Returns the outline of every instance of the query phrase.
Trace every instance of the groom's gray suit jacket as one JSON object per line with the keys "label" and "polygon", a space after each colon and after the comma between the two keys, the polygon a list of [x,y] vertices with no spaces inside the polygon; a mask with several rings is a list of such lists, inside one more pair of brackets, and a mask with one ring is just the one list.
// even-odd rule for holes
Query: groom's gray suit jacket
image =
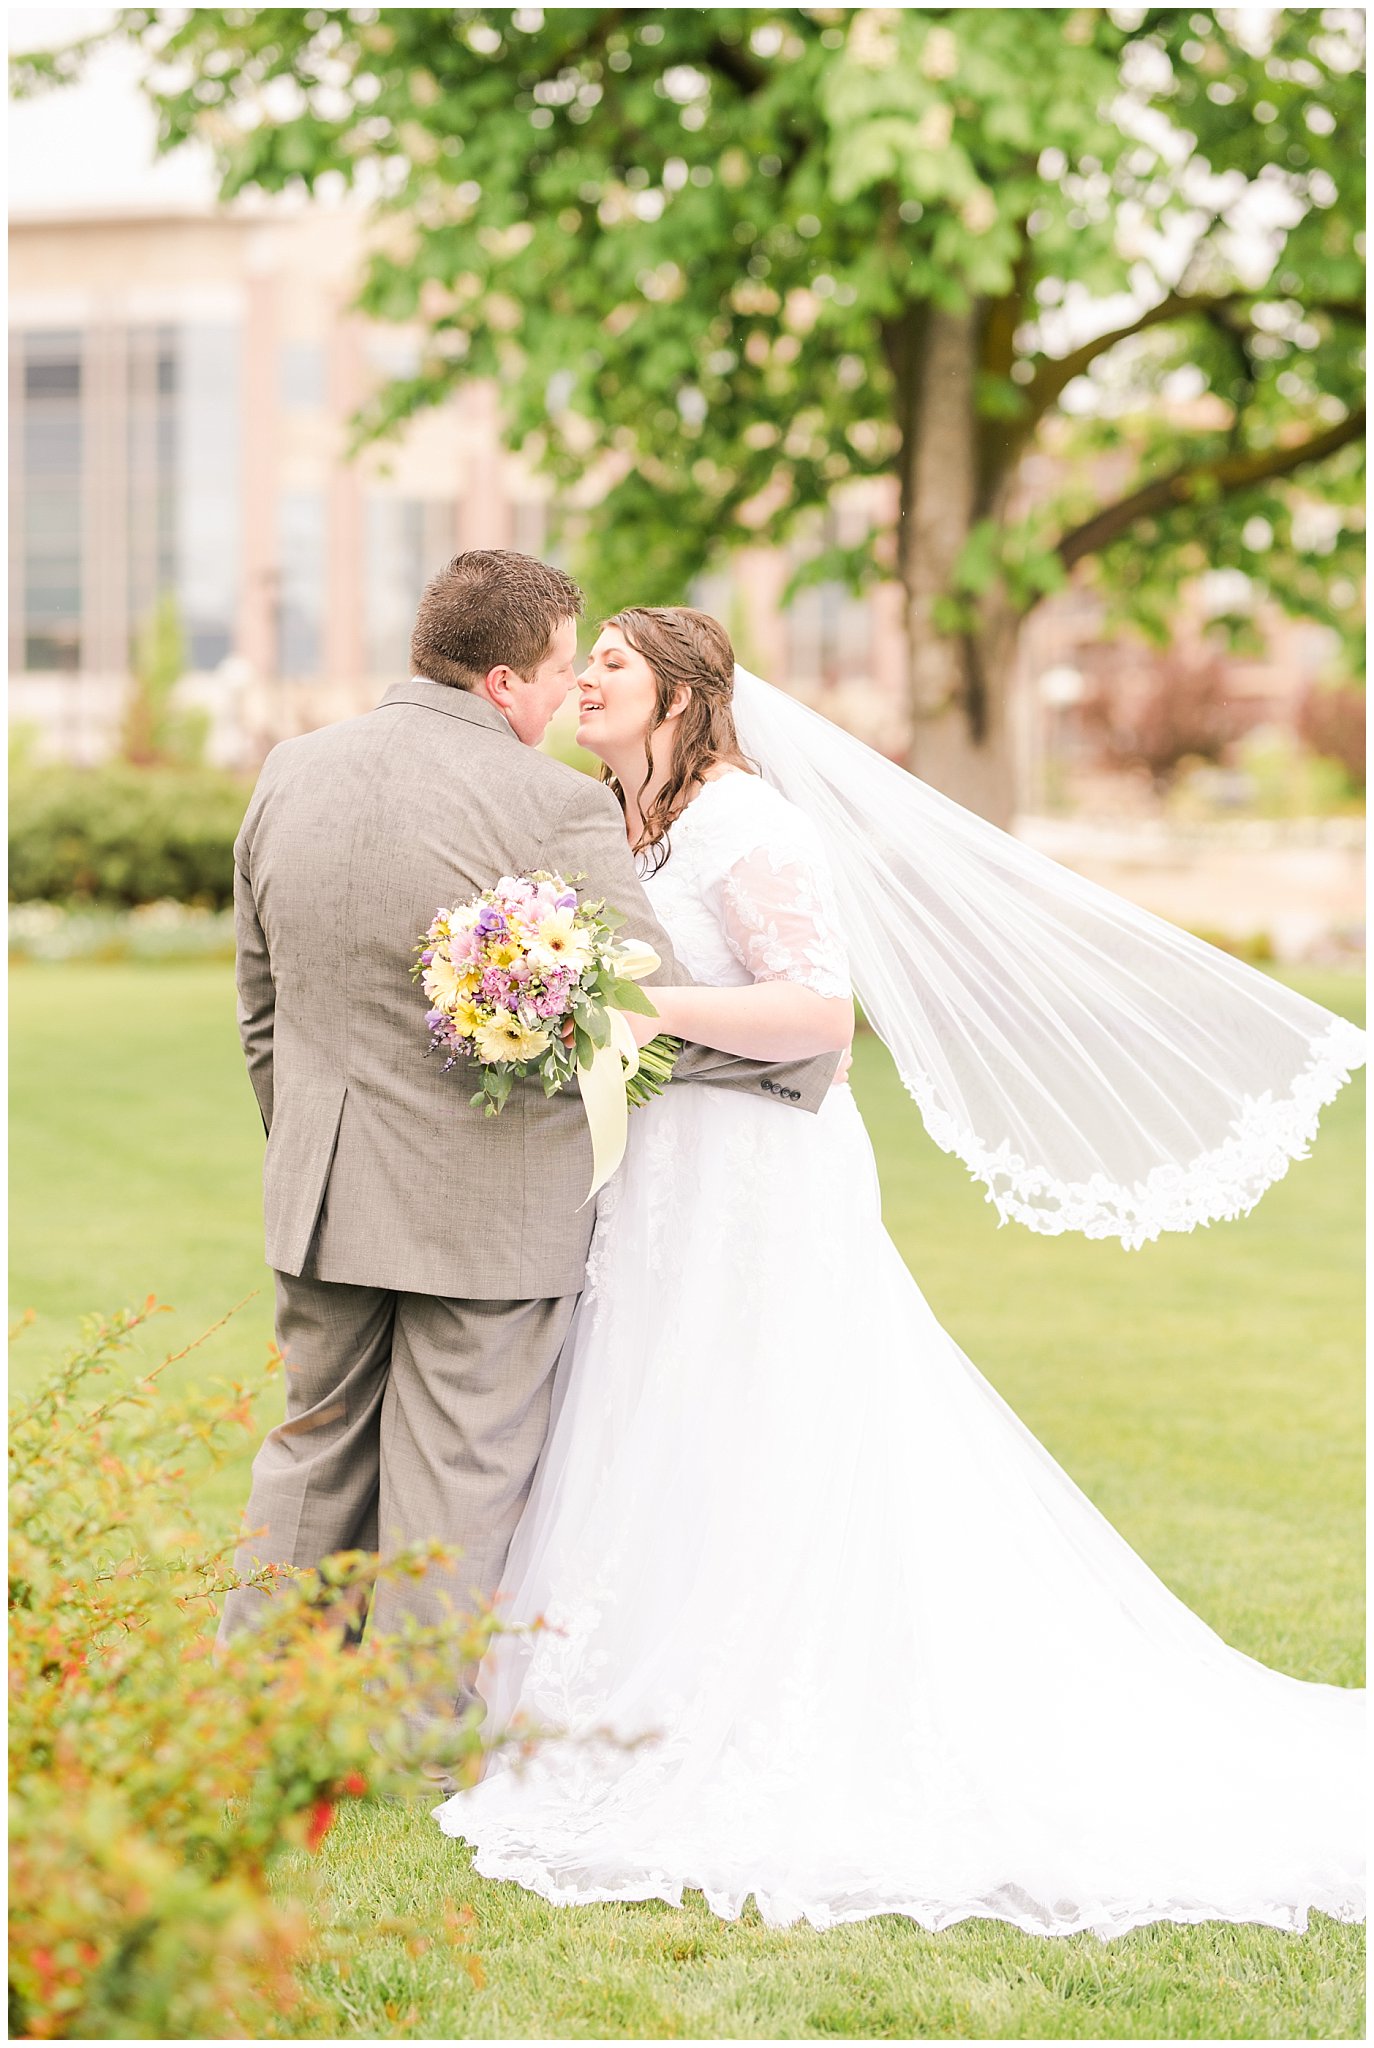
{"label": "groom's gray suit jacket", "polygon": [[[581,1288],[595,1205],[581,1206],[590,1178],[591,1148],[577,1091],[546,1099],[537,1082],[518,1083],[500,1117],[483,1116],[461,1067],[445,1074],[440,1055],[426,1056],[425,1000],[409,976],[416,941],[439,907],[462,902],[503,876],[554,869],[626,914],[625,931],[654,945],[664,964],[648,984],[684,980],[635,872],[619,807],[607,789],[522,743],[487,700],[420,678],[395,686],[373,712],[282,743],[268,757],[235,846],[239,1019],[249,1070],[266,1129],[265,1208],[267,1262],[285,1275],[485,1302],[569,1296]],[[779,1115],[820,1107],[837,1063],[834,1054],[790,1067],[761,1065],[692,1046],[679,1064],[680,1077],[759,1091]]]}
{"label": "groom's gray suit jacket", "polygon": [[[235,847],[240,1027],[266,1131],[266,1250],[276,1275],[278,1341],[286,1361],[286,1416],[258,1448],[238,1567],[247,1577],[255,1560],[309,1567],[334,1552],[438,1539],[459,1553],[454,1566],[378,1582],[371,1619],[383,1631],[495,1593],[547,1430],[554,1370],[581,1288],[595,1205],[581,1206],[590,1179],[591,1147],[576,1091],[547,1100],[536,1082],[517,1083],[501,1116],[489,1119],[470,1103],[471,1081],[427,1054],[424,998],[408,977],[416,940],[435,914],[510,875],[556,869],[625,913],[627,929],[663,955],[658,979],[682,978],[633,869],[619,809],[608,790],[522,744],[487,700],[414,679],[365,716],[281,744],[268,758]],[[834,1072],[833,1054],[793,1069],[760,1066],[690,1047],[679,1066],[683,1076],[761,1091],[779,1115],[819,1106]],[[226,1641],[254,1619],[268,1593],[248,1582],[227,1597],[220,1629]],[[465,1675],[455,1671],[436,1712],[467,1699]]]}

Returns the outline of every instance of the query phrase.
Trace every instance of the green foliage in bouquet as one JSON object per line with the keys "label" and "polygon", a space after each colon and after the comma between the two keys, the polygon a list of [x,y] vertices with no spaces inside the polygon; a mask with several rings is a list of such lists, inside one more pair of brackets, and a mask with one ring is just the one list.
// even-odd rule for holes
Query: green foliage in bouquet
{"label": "green foliage in bouquet", "polygon": [[[574,1036],[568,1079],[572,1079],[572,1065],[588,1066],[596,1051],[610,1042],[609,1007],[650,1017],[658,1014],[651,998],[638,984],[602,966],[573,1003]],[[683,1040],[659,1032],[640,1049],[638,1069],[626,1079],[626,1095],[630,1108],[641,1106],[660,1094],[671,1080],[677,1058],[683,1050]],[[602,923],[615,932],[625,921],[623,913],[603,905],[597,910]]]}
{"label": "green foliage in bouquet", "polygon": [[[172,1404],[152,1386],[162,1367],[100,1400],[89,1389],[158,1307],[152,1301],[99,1323],[11,1420],[10,1735],[11,1764],[10,2023],[11,2038],[247,2038],[311,2028],[305,1970],[381,1937],[399,1938],[417,1953],[432,1941],[463,1943],[466,1927],[443,1899],[429,1901],[430,1919],[351,1927],[323,1894],[310,1863],[343,1801],[420,1788],[417,1764],[440,1760],[460,1782],[473,1776],[485,1742],[471,1723],[417,1726],[412,1710],[431,1684],[451,1698],[453,1666],[479,1655],[497,1626],[489,1616],[342,1649],[380,1566],[361,1554],[330,1559],[319,1574],[283,1574],[263,1628],[239,1639],[223,1662],[212,1651],[218,1597],[238,1580],[229,1563],[233,1540],[202,1529],[194,1506],[197,1487],[253,1422],[254,1388],[237,1383]],[[434,1548],[409,1552],[385,1568],[414,1577],[443,1554]]]}
{"label": "green foliage in bouquet", "polygon": [[97,904],[117,908],[173,900],[219,910],[232,904],[234,841],[247,804],[249,787],[237,777],[204,768],[140,768],[120,762],[93,769],[20,763],[11,774],[9,824],[9,900]]}

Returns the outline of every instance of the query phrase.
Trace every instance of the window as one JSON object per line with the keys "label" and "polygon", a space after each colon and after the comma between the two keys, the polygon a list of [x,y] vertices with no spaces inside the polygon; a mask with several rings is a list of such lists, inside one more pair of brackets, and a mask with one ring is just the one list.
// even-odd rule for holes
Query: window
{"label": "window", "polygon": [[698,574],[689,584],[685,601],[692,607],[706,612],[727,626],[733,612],[737,610],[735,581],[727,570],[716,568]]}
{"label": "window", "polygon": [[11,460],[15,485],[13,659],[32,670],[76,670],[85,661],[100,669],[131,657],[139,632],[165,593],[175,599],[192,669],[218,666],[234,644],[239,594],[241,413],[238,328],[228,324],[158,324],[128,328],[16,333],[12,345],[16,375]]}
{"label": "window", "polygon": [[139,634],[164,592],[176,593],[176,481],[178,448],[177,357],[174,328],[163,325],[131,329],[128,338],[127,470],[128,482],[128,609],[131,652]]}
{"label": "window", "polygon": [[[825,687],[869,673],[873,649],[873,620],[868,596],[856,596],[847,584],[830,579],[798,590],[787,610],[789,682]],[[842,512],[829,508],[812,544],[795,543],[789,554],[793,571],[823,550],[837,545],[854,546],[867,526],[847,508]]]}
{"label": "window", "polygon": [[188,666],[195,671],[213,668],[227,656],[234,642],[239,583],[240,509],[239,333],[235,326],[189,324],[131,329],[128,339],[128,582],[131,637],[136,635],[164,592],[174,593],[186,642]]}
{"label": "window", "polygon": [[280,357],[280,398],[283,409],[293,412],[318,410],[325,406],[327,394],[327,361],[325,344],[313,341],[288,341],[282,347]]}
{"label": "window", "polygon": [[326,522],[324,497],[318,493],[286,494],[280,501],[278,515],[277,669],[285,677],[314,676],[320,668],[326,568]]}
{"label": "window", "polygon": [[370,331],[365,342],[365,356],[369,366],[379,381],[405,380],[415,377],[419,372],[422,354],[418,336],[388,327]]}
{"label": "window", "polygon": [[240,458],[241,445],[239,335],[236,326],[188,325],[178,330],[178,404],[179,438],[176,474],[176,582],[191,669],[213,669],[230,653],[235,641],[240,579],[241,521]]}
{"label": "window", "polygon": [[409,645],[419,598],[427,582],[454,555],[455,507],[450,501],[402,499],[375,494],[367,498],[365,515],[364,622],[368,674],[395,678],[409,673]]}
{"label": "window", "polygon": [[513,532],[512,545],[515,551],[538,558],[542,557],[547,542],[549,522],[545,502],[539,499],[519,499],[514,503],[512,518]]}
{"label": "window", "polygon": [[79,331],[29,332],[21,337],[22,409],[19,437],[21,520],[19,608],[24,622],[23,660],[26,670],[77,670],[81,660],[83,456],[83,345]]}

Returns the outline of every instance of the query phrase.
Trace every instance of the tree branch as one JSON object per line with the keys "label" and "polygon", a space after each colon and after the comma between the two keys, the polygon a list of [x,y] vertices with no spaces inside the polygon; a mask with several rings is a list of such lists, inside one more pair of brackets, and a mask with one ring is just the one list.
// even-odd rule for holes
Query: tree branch
{"label": "tree branch", "polygon": [[905,550],[912,544],[913,530],[910,517],[913,507],[912,463],[918,414],[918,385],[928,308],[921,304],[906,304],[897,316],[880,324],[881,342],[893,383],[895,416],[900,438],[899,469],[899,499],[898,561],[905,560]]}
{"label": "tree branch", "polygon": [[[1038,418],[1076,376],[1084,373],[1098,357],[1122,342],[1173,320],[1198,315],[1216,321],[1228,308],[1255,302],[1256,292],[1213,295],[1172,293],[1128,324],[1086,342],[1065,357],[1044,361],[1029,384],[1024,387],[1032,418]],[[1356,301],[1314,301],[1306,310],[1339,319],[1365,321],[1365,309]]]}
{"label": "tree branch", "polygon": [[708,64],[730,80],[745,97],[750,97],[762,87],[768,76],[766,69],[752,58],[745,44],[727,41],[723,35],[715,35],[709,43],[704,54]]}
{"label": "tree branch", "polygon": [[[624,21],[627,10],[622,8],[606,8],[600,10],[595,20],[582,34],[574,35],[558,54],[551,75],[556,76],[559,71],[590,56],[600,54],[613,30]],[[550,75],[550,67],[545,65],[545,76]]]}
{"label": "tree branch", "polygon": [[1102,509],[1060,539],[1055,550],[1066,569],[1071,569],[1078,561],[1109,546],[1139,520],[1172,511],[1187,503],[1198,483],[1206,481],[1224,495],[1289,474],[1302,467],[1321,460],[1363,437],[1367,420],[1364,407],[1323,433],[1296,444],[1221,455],[1213,460],[1183,467],[1136,490],[1116,503]]}
{"label": "tree branch", "polygon": [[[1015,358],[1015,337],[1031,297],[1033,261],[1032,244],[1026,239],[1016,260],[1010,291],[989,305],[980,340],[979,370],[992,378],[1009,381]],[[1038,415],[1027,405],[1015,420],[980,418],[977,425],[977,453],[980,508],[985,510],[1034,429]]]}
{"label": "tree branch", "polygon": [[1172,293],[1154,307],[1149,308],[1130,323],[1084,343],[1065,357],[1044,361],[1025,390],[1033,415],[1038,416],[1056,399],[1073,379],[1085,372],[1098,357],[1125,340],[1168,322],[1195,314],[1209,315],[1241,301],[1246,295],[1236,293],[1217,296],[1183,295]]}
{"label": "tree branch", "polygon": [[1234,409],[1229,438],[1232,450],[1244,450],[1247,412],[1256,395],[1259,379],[1256,364],[1250,348],[1247,333],[1226,317],[1225,309],[1213,308],[1204,316],[1207,324],[1234,356],[1239,375],[1239,387],[1234,396]]}

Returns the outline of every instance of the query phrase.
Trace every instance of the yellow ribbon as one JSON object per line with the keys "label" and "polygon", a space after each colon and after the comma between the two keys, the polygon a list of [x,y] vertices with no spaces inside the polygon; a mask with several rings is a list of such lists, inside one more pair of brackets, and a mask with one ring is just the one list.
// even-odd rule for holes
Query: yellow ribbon
{"label": "yellow ribbon", "polygon": [[[624,1156],[628,1131],[628,1107],[625,1084],[639,1069],[639,1050],[624,1012],[612,1006],[607,1012],[611,1035],[608,1045],[596,1049],[591,1064],[576,1071],[592,1143],[593,1161],[591,1185],[582,1205],[593,1199],[617,1169]],[[638,982],[661,965],[656,951],[640,940],[627,940],[620,944],[615,961],[616,977]]]}

